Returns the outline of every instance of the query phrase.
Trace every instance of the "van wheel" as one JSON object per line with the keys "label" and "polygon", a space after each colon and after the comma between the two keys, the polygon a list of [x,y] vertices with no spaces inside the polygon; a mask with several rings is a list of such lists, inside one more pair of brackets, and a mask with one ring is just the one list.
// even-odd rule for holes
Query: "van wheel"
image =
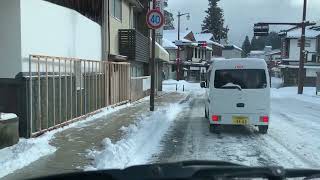
{"label": "van wheel", "polygon": [[206,108],[205,109],[205,118],[208,118],[208,114]]}
{"label": "van wheel", "polygon": [[267,134],[268,128],[268,126],[258,126],[259,132],[261,134]]}
{"label": "van wheel", "polygon": [[221,128],[221,126],[220,125],[216,125],[210,124],[210,125],[209,129],[211,133],[213,133],[220,134]]}

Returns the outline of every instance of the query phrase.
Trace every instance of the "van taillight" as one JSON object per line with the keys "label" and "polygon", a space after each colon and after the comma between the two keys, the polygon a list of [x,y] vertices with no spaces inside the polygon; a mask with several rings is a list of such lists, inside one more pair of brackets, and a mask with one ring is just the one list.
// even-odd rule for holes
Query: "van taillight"
{"label": "van taillight", "polygon": [[260,122],[269,122],[269,117],[267,116],[261,116],[260,118]]}
{"label": "van taillight", "polygon": [[212,121],[216,121],[214,122],[220,121],[221,117],[221,116],[216,115],[212,115]]}

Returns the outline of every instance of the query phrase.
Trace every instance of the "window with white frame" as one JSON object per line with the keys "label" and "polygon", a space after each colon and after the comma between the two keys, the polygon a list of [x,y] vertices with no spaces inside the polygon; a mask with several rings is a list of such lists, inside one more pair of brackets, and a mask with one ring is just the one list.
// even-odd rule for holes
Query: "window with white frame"
{"label": "window with white frame", "polygon": [[[310,47],[311,45],[311,39],[306,39],[305,42],[305,47]],[[301,41],[299,38],[298,43],[298,47],[300,47]]]}
{"label": "window with white frame", "polygon": [[122,0],[111,0],[111,8],[110,6],[111,11],[111,15],[117,19],[122,20]]}

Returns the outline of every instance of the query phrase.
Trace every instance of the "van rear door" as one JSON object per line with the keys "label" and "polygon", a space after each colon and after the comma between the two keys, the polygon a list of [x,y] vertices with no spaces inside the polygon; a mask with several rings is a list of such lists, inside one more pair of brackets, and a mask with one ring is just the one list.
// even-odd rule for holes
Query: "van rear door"
{"label": "van rear door", "polygon": [[215,71],[214,78],[214,88],[210,89],[214,92],[210,92],[211,98],[213,101],[211,105],[214,112],[224,114],[240,114],[265,113],[269,111],[269,98],[270,94],[269,87],[267,79],[267,74],[266,70],[262,69],[220,69]]}

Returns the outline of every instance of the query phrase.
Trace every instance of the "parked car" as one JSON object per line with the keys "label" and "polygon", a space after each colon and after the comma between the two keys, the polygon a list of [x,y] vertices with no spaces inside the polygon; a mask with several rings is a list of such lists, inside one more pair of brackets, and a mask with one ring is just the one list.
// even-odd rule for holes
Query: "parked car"
{"label": "parked car", "polygon": [[209,77],[207,82],[201,82],[201,87],[207,88],[206,93],[205,116],[209,119],[210,131],[215,132],[219,132],[222,125],[253,125],[258,127],[260,133],[267,133],[269,123],[270,111],[270,82],[268,70],[266,62],[262,59],[251,59],[241,58],[239,59],[219,60],[215,61],[209,69]]}

